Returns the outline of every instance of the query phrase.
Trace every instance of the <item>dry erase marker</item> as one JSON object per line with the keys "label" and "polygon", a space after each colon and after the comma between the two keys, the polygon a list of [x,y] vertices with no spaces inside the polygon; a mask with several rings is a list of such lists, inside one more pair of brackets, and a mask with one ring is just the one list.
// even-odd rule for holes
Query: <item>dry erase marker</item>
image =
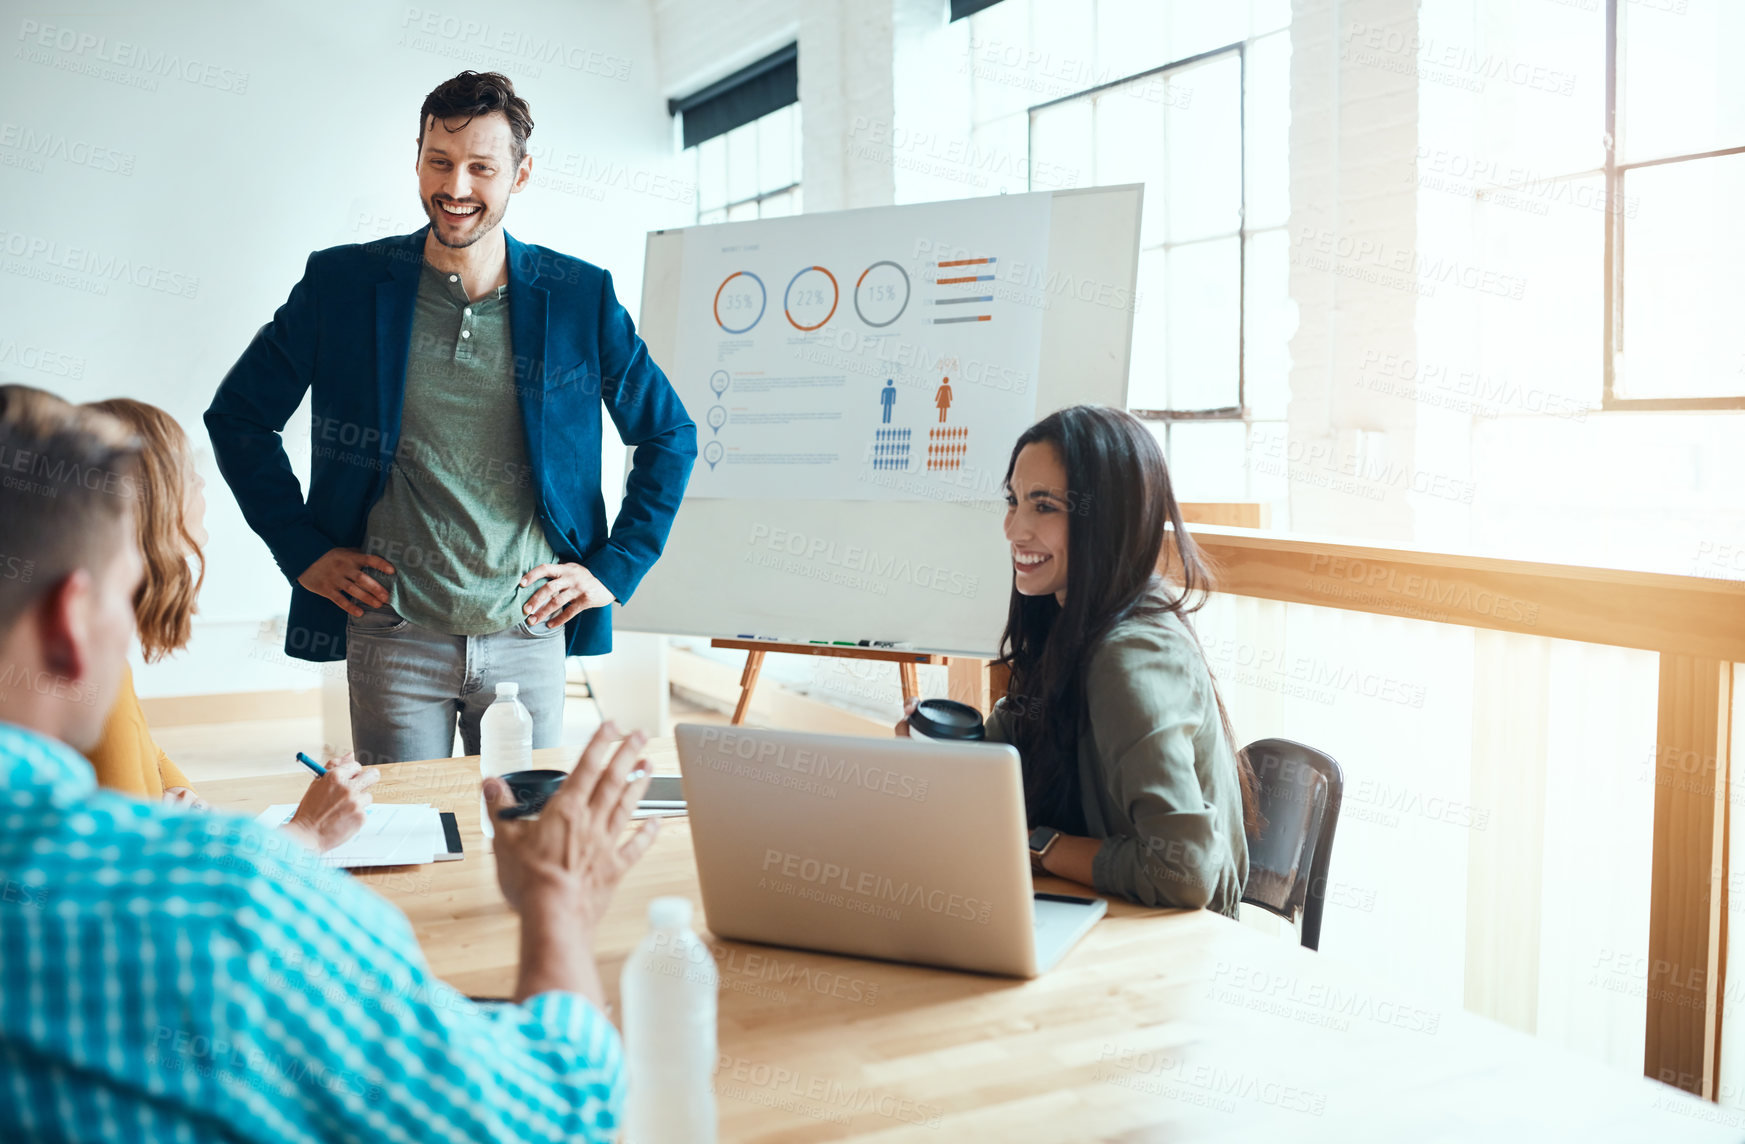
{"label": "dry erase marker", "polygon": [[328,772],[312,758],[303,752],[298,752],[296,758],[314,772],[318,776],[325,776]]}

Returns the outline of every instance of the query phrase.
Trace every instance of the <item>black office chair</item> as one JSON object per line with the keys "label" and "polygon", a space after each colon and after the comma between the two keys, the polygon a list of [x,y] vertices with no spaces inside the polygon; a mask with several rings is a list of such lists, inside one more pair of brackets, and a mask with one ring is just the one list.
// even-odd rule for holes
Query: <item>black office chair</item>
{"label": "black office chair", "polygon": [[1263,824],[1259,835],[1248,834],[1249,875],[1242,901],[1269,910],[1298,926],[1302,946],[1317,950],[1326,893],[1327,870],[1342,799],[1342,770],[1331,756],[1305,745],[1284,739],[1263,739],[1250,744],[1245,750],[1256,777],[1259,809]]}

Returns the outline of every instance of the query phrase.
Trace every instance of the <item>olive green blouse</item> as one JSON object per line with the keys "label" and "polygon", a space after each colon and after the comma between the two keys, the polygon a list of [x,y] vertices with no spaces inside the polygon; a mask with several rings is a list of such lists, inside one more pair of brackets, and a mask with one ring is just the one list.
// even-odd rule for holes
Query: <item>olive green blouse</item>
{"label": "olive green blouse", "polygon": [[[1105,840],[1093,862],[1093,888],[1151,906],[1213,909],[1234,918],[1249,868],[1236,759],[1223,730],[1209,672],[1196,640],[1178,617],[1167,614],[1126,619],[1113,628],[1091,657],[1086,684],[1086,716],[1079,731],[1077,758],[1083,817],[1091,836]],[[1009,723],[1020,715],[1001,700],[987,721],[990,741],[1009,741]]]}

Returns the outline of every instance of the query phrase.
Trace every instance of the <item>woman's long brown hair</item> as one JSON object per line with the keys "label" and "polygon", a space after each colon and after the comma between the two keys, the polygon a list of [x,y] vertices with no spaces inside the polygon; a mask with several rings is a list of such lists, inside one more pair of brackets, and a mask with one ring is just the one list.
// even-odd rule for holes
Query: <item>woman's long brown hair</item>
{"label": "woman's long brown hair", "polygon": [[[1174,614],[1199,644],[1189,616],[1203,606],[1213,584],[1208,565],[1183,523],[1162,451],[1151,431],[1129,413],[1105,406],[1079,405],[1057,411],[1026,430],[1014,445],[1004,482],[1008,492],[1018,454],[1028,445],[1045,441],[1057,451],[1068,483],[1068,584],[1064,607],[1052,594],[1025,596],[1013,588],[999,662],[1010,670],[1008,707],[1016,708],[1008,724],[1024,762],[1026,801],[1033,825],[1076,793],[1076,744],[1086,706],[1084,679],[1096,648],[1114,626],[1128,616]],[[1254,772],[1236,738],[1208,662],[1207,669],[1225,737],[1236,760],[1245,826],[1251,833],[1261,826]]]}
{"label": "woman's long brown hair", "polygon": [[[137,537],[145,569],[134,602],[137,626],[145,661],[154,662],[187,645],[191,636],[191,622],[205,571],[204,553],[186,529],[184,510],[191,451],[186,433],[163,409],[129,398],[115,398],[86,406],[122,421],[144,442],[139,483],[140,494],[134,505]],[[198,573],[190,565],[190,556],[198,566]]]}

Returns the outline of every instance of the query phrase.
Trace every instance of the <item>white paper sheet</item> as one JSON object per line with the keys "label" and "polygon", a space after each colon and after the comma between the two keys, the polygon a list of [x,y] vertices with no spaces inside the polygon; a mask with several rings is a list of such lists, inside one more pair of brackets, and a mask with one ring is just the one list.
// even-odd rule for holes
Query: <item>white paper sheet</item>
{"label": "white paper sheet", "polygon": [[[366,810],[366,822],[357,835],[343,844],[320,855],[320,860],[328,865],[347,868],[425,864],[433,861],[436,855],[448,851],[439,813],[427,804],[390,804],[372,803]],[[256,821],[273,829],[289,821],[296,809],[295,804],[277,804],[258,814]]]}

